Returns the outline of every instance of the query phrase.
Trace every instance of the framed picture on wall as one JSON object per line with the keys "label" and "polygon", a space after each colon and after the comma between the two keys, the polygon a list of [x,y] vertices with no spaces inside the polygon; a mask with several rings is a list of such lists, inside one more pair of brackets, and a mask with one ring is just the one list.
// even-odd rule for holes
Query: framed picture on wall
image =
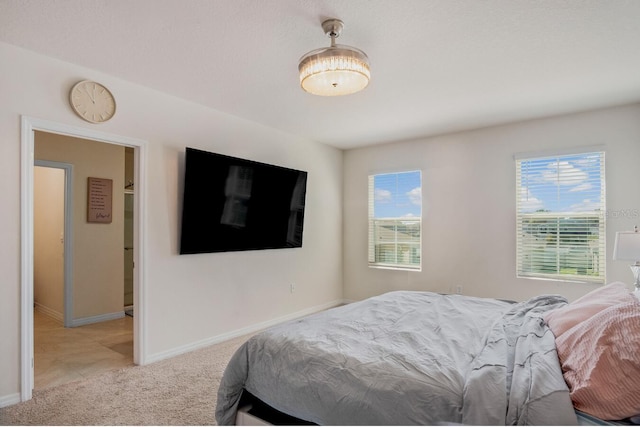
{"label": "framed picture on wall", "polygon": [[87,222],[92,223],[112,223],[112,203],[113,181],[112,179],[99,178],[93,177],[88,177],[87,219]]}

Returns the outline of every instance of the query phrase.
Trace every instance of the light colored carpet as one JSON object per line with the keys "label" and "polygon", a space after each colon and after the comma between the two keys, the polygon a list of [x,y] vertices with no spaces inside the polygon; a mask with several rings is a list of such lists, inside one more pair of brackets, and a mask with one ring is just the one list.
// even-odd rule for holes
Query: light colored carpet
{"label": "light colored carpet", "polygon": [[251,335],[247,335],[148,365],[131,367],[107,372],[88,379],[34,392],[32,400],[0,409],[0,425],[215,425],[214,415],[218,385],[228,362],[233,353]]}

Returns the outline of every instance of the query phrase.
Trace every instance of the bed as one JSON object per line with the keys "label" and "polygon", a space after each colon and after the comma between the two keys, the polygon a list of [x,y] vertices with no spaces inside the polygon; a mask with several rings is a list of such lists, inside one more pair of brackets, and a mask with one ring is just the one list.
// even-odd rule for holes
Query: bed
{"label": "bed", "polygon": [[[556,345],[557,338],[544,316],[574,307],[559,295],[543,295],[518,303],[494,299],[411,291],[395,291],[275,326],[252,337],[237,350],[229,362],[218,389],[216,419],[219,425],[236,424],[240,407],[256,404],[269,410],[268,414],[289,417],[273,424],[366,425],[424,425],[447,424],[498,425],[573,425],[578,423],[576,407]],[[564,327],[567,334],[575,328],[562,315],[549,322]],[[572,321],[582,322],[575,310],[569,312]],[[640,315],[640,301],[634,298],[636,304]]]}

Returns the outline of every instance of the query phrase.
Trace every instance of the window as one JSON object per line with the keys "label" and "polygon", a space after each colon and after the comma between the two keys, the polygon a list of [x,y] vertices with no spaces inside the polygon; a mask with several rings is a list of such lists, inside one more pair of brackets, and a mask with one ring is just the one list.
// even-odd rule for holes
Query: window
{"label": "window", "polygon": [[373,175],[369,176],[369,266],[416,270],[421,270],[421,216],[422,208],[421,175],[420,171],[405,172]]}
{"label": "window", "polygon": [[585,153],[550,157],[516,159],[517,198],[516,207],[517,217],[517,276],[600,283],[605,283],[605,189],[604,152]]}

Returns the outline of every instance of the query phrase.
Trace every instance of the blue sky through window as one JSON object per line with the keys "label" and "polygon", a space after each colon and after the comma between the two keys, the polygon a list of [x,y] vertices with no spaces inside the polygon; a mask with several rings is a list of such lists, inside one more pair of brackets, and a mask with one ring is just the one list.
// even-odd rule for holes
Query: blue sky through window
{"label": "blue sky through window", "polygon": [[421,185],[421,171],[413,171],[409,172],[374,175],[374,218],[420,217],[422,204]]}
{"label": "blue sky through window", "polygon": [[553,212],[591,212],[599,210],[601,206],[602,186],[600,174],[602,158],[599,153],[588,153],[584,154],[548,158],[521,160],[521,176],[519,186],[520,190],[520,208],[522,212],[548,211]]}

